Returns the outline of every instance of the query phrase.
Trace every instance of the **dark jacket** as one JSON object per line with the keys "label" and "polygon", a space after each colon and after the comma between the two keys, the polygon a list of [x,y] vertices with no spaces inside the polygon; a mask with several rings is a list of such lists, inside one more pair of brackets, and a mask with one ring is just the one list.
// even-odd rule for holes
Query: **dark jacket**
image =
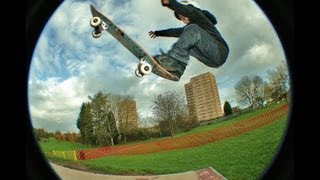
{"label": "dark jacket", "polygon": [[[221,43],[221,45],[225,47],[227,50],[229,49],[227,44],[215,26],[217,23],[215,16],[208,11],[206,10],[202,10],[191,5],[185,5],[181,4],[174,0],[170,0],[168,7],[174,11],[175,15],[179,14],[185,16],[189,18],[191,24],[196,24],[207,32],[214,38]],[[156,31],[155,30],[155,35],[160,36],[175,37],[179,37],[183,31],[183,27],[181,28],[172,28],[164,30]]]}

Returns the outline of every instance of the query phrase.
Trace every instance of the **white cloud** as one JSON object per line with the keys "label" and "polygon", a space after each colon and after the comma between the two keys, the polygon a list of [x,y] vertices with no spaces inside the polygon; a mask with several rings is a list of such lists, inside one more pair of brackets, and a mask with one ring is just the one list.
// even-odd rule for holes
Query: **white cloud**
{"label": "white cloud", "polygon": [[51,18],[46,27],[36,47],[30,71],[29,88],[29,100],[33,126],[38,127],[43,127],[50,130],[77,131],[75,123],[82,103],[88,100],[87,95],[93,95],[99,91],[116,94],[130,95],[135,97],[139,113],[144,116],[151,115],[151,107],[153,97],[167,90],[174,90],[184,95],[184,85],[192,77],[209,71],[216,76],[222,104],[226,99],[233,105],[237,105],[233,88],[234,84],[244,75],[262,72],[280,62],[284,57],[280,44],[270,24],[259,8],[251,1],[217,0],[197,0],[203,9],[207,9],[214,13],[218,20],[217,27],[230,45],[230,54],[226,63],[221,67],[217,69],[207,67],[192,57],[180,82],[173,82],[158,77],[152,74],[138,79],[134,73],[138,60],[124,47],[105,31],[99,39],[94,39],[91,35],[92,29],[88,23],[92,16],[88,5],[93,4],[103,13],[107,15],[145,49],[152,54],[159,53],[160,48],[167,51],[177,39],[160,37],[155,39],[148,38],[148,31],[183,26],[173,15],[173,11],[161,6],[159,1],[136,0],[132,1],[119,1],[113,0],[95,1],[85,1],[75,0],[71,1],[64,1]]}
{"label": "white cloud", "polygon": [[75,85],[80,81],[76,78],[69,78],[62,81],[56,78],[51,78],[45,81],[43,81],[34,79],[29,82],[29,97],[30,108],[32,115],[33,120],[36,120],[36,125],[43,126],[53,131],[54,129],[45,126],[48,122],[53,123],[53,122],[60,123],[64,124],[65,123],[72,125],[71,127],[60,127],[70,130],[75,128],[75,123],[78,115],[79,109],[81,105],[86,99],[82,92],[78,90],[79,85]]}

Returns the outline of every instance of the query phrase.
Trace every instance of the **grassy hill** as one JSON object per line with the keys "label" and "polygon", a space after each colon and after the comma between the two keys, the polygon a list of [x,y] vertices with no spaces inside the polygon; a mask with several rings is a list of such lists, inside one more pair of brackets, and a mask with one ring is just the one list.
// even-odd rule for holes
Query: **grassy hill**
{"label": "grassy hill", "polygon": [[[81,161],[66,160],[55,157],[48,157],[51,161],[76,168],[79,167],[84,170],[112,174],[162,174],[175,173],[205,168],[210,166],[214,168],[229,179],[258,179],[272,161],[280,146],[287,124],[287,116],[283,116],[269,124],[234,137],[227,138],[219,141],[196,147],[169,151],[140,155],[107,156],[96,159]],[[224,126],[229,126],[256,116],[276,108],[282,104],[278,104],[270,107],[261,109],[238,117],[234,119],[219,123],[199,127],[187,133],[180,134],[181,137],[208,131]],[[52,140],[45,143],[40,143],[43,150],[48,150],[57,149],[61,145],[60,149],[70,150],[71,149],[82,149],[89,148],[80,144],[74,143],[59,142]]]}

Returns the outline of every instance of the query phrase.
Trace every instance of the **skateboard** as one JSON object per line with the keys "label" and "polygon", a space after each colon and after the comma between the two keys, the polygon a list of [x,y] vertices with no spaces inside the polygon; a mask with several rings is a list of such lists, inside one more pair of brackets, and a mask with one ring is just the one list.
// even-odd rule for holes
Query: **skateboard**
{"label": "skateboard", "polygon": [[135,76],[140,77],[150,74],[151,72],[166,79],[174,81],[179,81],[178,77],[172,74],[158,64],[154,58],[150,55],[137,43],[133,39],[129,37],[129,35],[122,30],[106,16],[100,12],[92,5],[90,7],[91,13],[93,17],[90,20],[90,24],[94,29],[91,35],[95,38],[101,37],[103,31],[107,31],[135,56],[138,58],[139,62],[135,71]]}

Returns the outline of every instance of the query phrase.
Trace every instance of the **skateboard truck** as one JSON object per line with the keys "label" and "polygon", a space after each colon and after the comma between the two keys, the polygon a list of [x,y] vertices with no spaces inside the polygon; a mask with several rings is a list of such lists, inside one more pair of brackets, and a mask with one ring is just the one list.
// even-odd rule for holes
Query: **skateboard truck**
{"label": "skateboard truck", "polygon": [[142,58],[139,63],[137,69],[136,67],[135,73],[137,77],[141,77],[145,75],[147,75],[151,73],[152,69],[151,65],[147,63],[144,59],[145,58]]}
{"label": "skateboard truck", "polygon": [[97,17],[93,17],[92,19],[91,17],[90,24],[93,28],[95,28],[93,32],[92,31],[92,36],[95,38],[99,38],[101,35],[101,31],[106,30],[108,27],[109,26],[100,19],[102,18]]}

